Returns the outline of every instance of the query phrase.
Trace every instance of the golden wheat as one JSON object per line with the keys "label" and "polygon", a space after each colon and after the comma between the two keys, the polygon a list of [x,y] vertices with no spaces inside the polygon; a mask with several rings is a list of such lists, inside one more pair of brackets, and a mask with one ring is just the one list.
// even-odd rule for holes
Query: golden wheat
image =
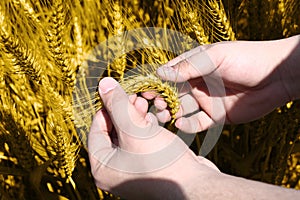
{"label": "golden wheat", "polygon": [[[0,44],[3,48],[4,52],[8,53],[6,54],[11,54],[12,58],[11,57],[12,62],[16,67],[20,69],[17,73],[23,73],[31,79],[35,81],[40,82],[40,78],[41,70],[40,66],[38,62],[35,62],[33,55],[28,51],[28,47],[26,45],[22,44],[20,40],[17,38],[12,36],[6,29],[6,25],[4,21],[6,19],[3,19],[0,23],[1,28],[0,29],[0,35],[1,37]],[[0,11],[0,15],[4,15]]]}
{"label": "golden wheat", "polygon": [[216,32],[213,33],[213,37],[217,40],[215,41],[230,40],[236,40],[235,34],[233,30],[229,20],[227,17],[225,10],[223,6],[222,1],[218,0],[208,0],[209,11],[209,15],[212,15],[212,23]]}
{"label": "golden wheat", "polygon": [[68,29],[69,23],[67,16],[67,12],[69,11],[69,7],[66,1],[53,1],[49,11],[50,11],[51,15],[49,21],[49,26],[47,30],[46,39],[48,43],[50,51],[54,60],[56,65],[60,67],[63,73],[63,84],[67,84],[71,88],[74,86],[76,77],[76,67],[70,60],[68,56],[66,46],[64,40],[66,36],[66,30]]}
{"label": "golden wheat", "polygon": [[294,18],[291,16],[294,16],[296,11],[300,4],[299,1],[287,0],[279,0],[278,3],[278,12],[280,12],[281,18],[281,20],[282,34],[284,37],[288,37],[293,34],[294,30],[298,28],[299,24],[295,23],[296,22]]}
{"label": "golden wheat", "polygon": [[26,16],[34,21],[34,22],[38,23],[41,21],[38,18],[38,17],[35,11],[34,10],[32,3],[33,2],[31,2],[27,0],[13,0],[13,3],[20,8],[18,8],[19,12],[20,12],[24,11],[25,15],[28,15]]}
{"label": "golden wheat", "polygon": [[[6,82],[9,86],[11,91],[10,96],[15,103],[15,107],[10,107],[9,111],[15,115],[14,120],[21,124],[20,130],[24,130],[29,133],[35,130],[35,134],[26,135],[28,141],[35,143],[33,148],[40,157],[40,161],[49,159],[51,156],[58,154],[58,162],[59,166],[65,174],[61,173],[62,178],[70,177],[75,166],[79,146],[76,137],[76,132],[73,126],[69,121],[73,115],[70,103],[65,101],[71,97],[64,98],[54,90],[46,76],[40,76],[44,73],[41,68],[42,64],[36,61],[36,57],[39,54],[29,50],[27,44],[10,34],[11,31],[6,29],[7,25],[5,18],[6,15],[2,13],[1,28],[1,44],[4,48],[6,55],[2,54],[2,58],[7,57],[6,62],[11,63],[13,67],[6,71],[11,75],[6,77]],[[39,111],[36,110],[39,100],[34,96],[50,96],[49,101],[45,100],[49,106],[53,104],[52,108],[55,112],[57,118],[61,117],[61,121],[56,123],[59,127],[65,124],[64,128],[58,133],[53,128],[46,131],[42,125],[42,118]],[[51,46],[53,43],[49,42],[53,53],[58,65],[61,66],[59,62],[63,52],[55,52],[60,48],[61,42],[60,30],[55,23],[64,17],[54,15],[54,29],[52,33],[52,39],[56,40],[58,46]],[[35,102],[32,110],[27,104]],[[47,123],[55,123],[49,117]],[[19,89],[15,85],[22,85]],[[51,110],[47,112],[51,116]],[[68,77],[69,72],[64,76]],[[29,84],[30,81],[35,81],[31,84]],[[55,80],[58,78],[51,77]],[[12,104],[8,101],[8,105]],[[33,117],[37,117],[35,121]],[[60,75],[55,75],[59,78]],[[66,88],[64,91],[68,91]]]}
{"label": "golden wheat", "polygon": [[131,94],[132,93],[138,93],[142,92],[153,91],[157,93],[162,97],[163,97],[167,104],[170,109],[170,111],[172,119],[172,123],[175,121],[176,117],[176,113],[178,112],[180,104],[178,96],[177,89],[174,87],[172,87],[167,83],[162,82],[158,77],[153,74],[150,74],[146,75],[140,75],[130,76],[130,78],[121,81],[120,83],[121,85],[127,93]]}
{"label": "golden wheat", "polygon": [[[122,34],[124,33],[125,29],[124,16],[121,1],[117,1],[115,2],[110,2],[111,7],[108,8],[108,12],[112,13],[111,14],[111,20],[112,24],[113,25],[109,26],[110,32],[114,37],[114,41],[112,43],[108,44],[110,47],[114,47],[113,49],[118,52],[116,52],[116,53],[120,52],[120,57],[115,59],[112,63],[107,66],[108,74],[109,76],[117,78],[123,78],[126,67],[126,57],[124,48],[124,40]],[[114,51],[113,54],[115,53]]]}
{"label": "golden wheat", "polygon": [[[62,178],[67,178],[67,181],[72,175],[72,173],[75,167],[75,164],[77,160],[79,147],[78,143],[79,141],[67,132],[73,131],[72,125],[65,120],[61,114],[55,111],[49,111],[47,116],[47,128],[46,135],[49,145],[52,148],[47,150],[55,157],[54,161],[53,161],[59,173]],[[61,121],[65,121],[65,123],[61,123]],[[53,151],[50,150],[53,149]]]}
{"label": "golden wheat", "polygon": [[[182,19],[182,26],[180,29],[197,40],[200,45],[206,44],[210,44],[209,37],[205,31],[203,17],[204,17],[204,13],[199,9],[192,9],[195,5],[189,1],[184,0],[186,1],[177,1],[177,5],[181,5],[179,6],[180,12],[180,14],[179,14]],[[205,17],[204,20],[206,20]]]}
{"label": "golden wheat", "polygon": [[[162,50],[159,42],[153,43],[157,48],[140,49],[133,52],[124,52],[123,32],[134,28],[156,26],[177,30],[195,39],[201,44],[223,40],[248,39],[271,39],[290,36],[299,33],[299,1],[293,0],[258,1],[226,1],[226,11],[221,0],[195,1],[166,1],[156,0],[152,1],[106,0],[101,1],[77,0],[57,1],[5,0],[0,2],[0,46],[3,51],[0,52],[0,128],[1,132],[0,151],[0,197],[6,199],[34,199],[29,194],[38,193],[56,195],[55,198],[81,199],[114,198],[109,194],[103,193],[99,196],[88,166],[88,159],[86,149],[82,147],[78,137],[82,137],[84,144],[88,129],[75,131],[79,127],[90,127],[92,116],[101,105],[98,93],[94,98],[90,91],[96,91],[96,85],[88,85],[91,76],[86,69],[89,61],[85,62],[85,56],[100,43],[112,36],[117,36],[115,41],[108,44],[108,48],[94,55],[105,58],[100,68],[107,70],[102,77],[94,77],[98,80],[104,76],[112,76],[119,79],[121,86],[129,93],[155,91],[165,99],[171,112],[173,123],[179,106],[176,87],[168,82],[162,82],[155,74],[155,68],[149,70],[145,67],[140,67],[135,74],[127,77],[126,70],[149,64],[160,65],[176,56]],[[281,111],[272,114],[259,121],[244,125],[227,127],[224,135],[210,156],[220,167],[225,166],[233,174],[244,176],[296,188],[300,183],[297,174],[300,159],[290,152],[295,149],[299,138],[294,138],[297,133],[297,121],[299,114],[297,101],[290,106],[277,109]],[[72,102],[72,93],[77,71],[81,78],[76,79],[80,89],[75,91],[76,101]],[[146,33],[137,38],[138,43],[146,43],[150,36]],[[285,158],[291,155],[290,167],[283,178],[286,167]],[[237,27],[235,34],[227,14]],[[28,182],[27,176],[35,176],[35,182]],[[182,47],[187,50],[193,47],[187,42]],[[202,145],[198,136],[196,140],[198,148]],[[29,190],[32,185],[38,189],[33,192]],[[33,169],[29,172],[24,172],[23,168]],[[176,45],[170,42],[167,46]],[[104,62],[112,58],[112,62]],[[89,177],[83,181],[82,177]]]}
{"label": "golden wheat", "polygon": [[[177,90],[176,87],[172,87],[171,85],[166,82],[162,82],[159,78],[152,73],[151,73],[147,75],[140,74],[142,75],[133,75],[127,78],[123,79],[120,80],[120,84],[123,89],[124,89],[126,93],[130,94],[139,93],[150,91],[155,92],[159,95],[165,100],[167,104],[170,109],[170,111],[172,119],[171,123],[175,123],[174,122],[176,118],[176,113],[179,111],[180,103]],[[96,110],[100,110],[103,106],[100,96],[96,92],[96,97],[98,101],[96,105]]]}

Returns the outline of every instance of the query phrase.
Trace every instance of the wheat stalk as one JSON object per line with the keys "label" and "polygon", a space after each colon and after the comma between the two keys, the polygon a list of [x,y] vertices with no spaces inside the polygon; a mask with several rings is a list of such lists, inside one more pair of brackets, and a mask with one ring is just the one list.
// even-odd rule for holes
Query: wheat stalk
{"label": "wheat stalk", "polygon": [[[52,96],[51,101],[46,101],[48,106],[53,105],[46,115],[52,116],[51,112],[56,117],[52,117],[47,118],[46,122],[53,126],[45,131],[43,126],[39,126],[37,130],[43,133],[42,136],[38,134],[28,134],[27,137],[30,141],[34,143],[33,149],[45,160],[55,156],[58,158],[53,161],[58,163],[57,167],[59,170],[61,177],[69,179],[75,166],[79,147],[76,132],[70,120],[72,113],[68,113],[66,110],[62,112],[61,108],[70,107],[68,103],[62,100],[62,97],[50,87],[49,87],[47,91],[52,90],[48,96]],[[10,97],[15,104],[15,108],[9,106],[7,110],[15,115],[14,121],[20,122],[23,126],[18,128],[22,130],[24,126],[26,132],[30,133],[33,129],[35,123],[40,123],[41,117],[38,112],[33,112],[33,110],[29,109],[27,103],[31,101],[25,98],[31,99],[33,95],[28,92],[15,87],[12,83],[16,84],[25,79],[17,79],[20,81],[13,80],[14,76],[10,75],[11,82],[6,81],[12,91]],[[56,104],[55,99],[63,103],[63,105]],[[42,85],[40,90],[44,91]],[[45,143],[41,142],[42,137]],[[20,98],[24,99],[26,101],[22,101]],[[12,104],[10,101],[8,105]],[[35,115],[37,118],[34,120]],[[20,85],[26,85],[26,83]],[[50,153],[50,156],[46,153]],[[11,128],[10,130],[15,131]]]}
{"label": "wheat stalk", "polygon": [[[55,117],[61,119],[58,124],[56,120],[57,127],[64,126],[58,132],[53,128],[45,131],[43,126],[38,125],[38,129],[43,133],[42,136],[38,134],[31,134],[27,136],[30,141],[39,142],[43,138],[46,143],[34,147],[37,153],[45,159],[50,157],[43,151],[50,152],[50,156],[57,155],[58,160],[53,160],[58,162],[58,168],[61,169],[60,175],[64,178],[70,178],[75,166],[79,147],[75,129],[70,121],[73,116],[73,111],[69,102],[64,99],[51,85],[48,78],[42,74],[41,64],[35,60],[36,54],[28,50],[28,48],[25,43],[18,39],[13,37],[6,28],[5,18],[2,18],[1,23],[3,25],[1,28],[1,44],[4,48],[7,59],[6,61],[10,61],[14,67],[7,72],[13,74],[5,78],[10,80],[8,84],[12,92],[11,95],[12,100],[17,105],[15,111],[12,106],[9,111],[17,116],[13,119],[19,121],[27,132],[30,132],[35,121],[39,124],[43,124],[40,120],[43,118],[38,113],[31,109],[28,109],[28,102],[33,102],[37,103],[40,101],[34,96],[41,97],[49,97],[44,99],[44,100],[50,108],[49,115],[51,114],[50,110],[55,110]],[[56,49],[60,47],[60,30],[57,31],[58,37],[54,36],[57,40],[56,47],[52,46],[50,41],[50,47],[54,48],[52,52],[57,60],[58,61],[65,55],[60,55],[61,51]],[[52,118],[48,118],[47,123],[54,123]],[[27,81],[35,81],[30,87]],[[18,88],[14,85],[21,85],[22,87]],[[27,78],[22,77],[24,72]],[[31,89],[36,90],[34,95]],[[26,118],[31,120],[23,121]],[[33,120],[35,116],[37,120]],[[64,91],[68,91],[66,88]]]}
{"label": "wheat stalk", "polygon": [[[55,99],[64,110],[68,117],[71,118],[72,116],[72,107],[63,99],[61,95],[52,88],[51,85],[45,76],[41,76],[42,72],[41,65],[32,53],[27,49],[29,48],[18,39],[14,37],[5,30],[6,24],[0,23],[2,25],[0,30],[1,35],[1,39],[0,43],[4,48],[4,52],[7,54],[11,54],[11,56],[8,55],[8,58],[12,56],[11,61],[14,66],[13,73],[24,73],[28,78],[28,80],[32,80],[36,81],[35,84],[36,87],[41,86],[41,81],[47,87],[41,87],[37,90],[41,90],[43,94],[41,95],[50,95],[51,99],[49,103]],[[20,79],[21,82],[24,79]],[[19,85],[24,85],[23,83]],[[23,95],[24,97],[27,95]],[[13,85],[10,86],[14,87]]]}
{"label": "wheat stalk", "polygon": [[74,47],[76,53],[76,57],[74,66],[80,66],[83,61],[84,57],[84,40],[82,36],[82,30],[79,19],[77,16],[74,16],[73,19],[74,32],[75,48]]}

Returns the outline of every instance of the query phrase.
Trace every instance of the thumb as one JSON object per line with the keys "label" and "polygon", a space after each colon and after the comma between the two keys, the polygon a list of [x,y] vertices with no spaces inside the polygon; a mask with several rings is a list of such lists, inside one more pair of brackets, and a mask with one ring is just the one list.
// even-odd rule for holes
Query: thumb
{"label": "thumb", "polygon": [[212,45],[202,45],[204,46],[199,46],[178,56],[164,65],[157,69],[157,74],[163,79],[168,81],[179,82],[183,82],[193,78],[195,78],[207,75],[213,72],[216,68],[215,64],[211,59],[207,51]]}
{"label": "thumb", "polygon": [[112,121],[117,132],[120,145],[122,148],[122,142],[128,139],[129,135],[132,138],[146,138],[151,137],[153,133],[155,128],[159,128],[154,122],[153,124],[146,119],[146,113],[144,114],[140,113],[135,107],[129,100],[128,96],[117,81],[110,77],[106,77],[101,80],[99,84],[99,92],[104,105],[109,114]]}

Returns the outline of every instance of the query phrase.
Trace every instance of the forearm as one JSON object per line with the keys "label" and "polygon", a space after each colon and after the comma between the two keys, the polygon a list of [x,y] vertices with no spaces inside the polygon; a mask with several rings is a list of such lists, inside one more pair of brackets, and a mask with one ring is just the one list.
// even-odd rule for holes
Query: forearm
{"label": "forearm", "polygon": [[300,199],[300,191],[292,189],[288,189],[281,187],[260,182],[245,179],[224,174],[214,174],[207,178],[205,182],[203,182],[203,177],[195,177],[194,184],[190,185],[187,193],[188,197],[187,199],[225,199],[247,200],[254,199],[274,199],[272,200],[281,199]]}
{"label": "forearm", "polygon": [[279,66],[280,77],[284,87],[286,89],[287,93],[289,96],[290,100],[295,100],[300,98],[300,35],[299,35],[279,41],[280,44],[278,48],[280,52],[285,52],[287,53],[282,53],[282,62]]}

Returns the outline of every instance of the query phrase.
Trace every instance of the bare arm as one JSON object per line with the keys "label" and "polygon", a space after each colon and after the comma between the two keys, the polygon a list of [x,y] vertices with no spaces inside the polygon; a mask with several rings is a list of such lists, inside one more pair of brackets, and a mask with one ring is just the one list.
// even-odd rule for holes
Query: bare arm
{"label": "bare arm", "polygon": [[284,40],[282,41],[286,43],[285,45],[290,48],[289,49],[289,55],[282,61],[280,69],[281,78],[285,88],[286,88],[287,92],[289,96],[290,100],[295,100],[300,98],[300,35],[298,35]]}
{"label": "bare arm", "polygon": [[289,199],[300,199],[300,191],[285,188],[281,187],[256,181],[249,180],[244,178],[237,177],[224,174],[211,174],[206,180],[206,182],[203,182],[203,177],[197,176],[193,182],[194,184],[193,186],[189,186],[188,199],[221,199],[250,200],[255,199],[259,200],[268,199],[276,200]]}

